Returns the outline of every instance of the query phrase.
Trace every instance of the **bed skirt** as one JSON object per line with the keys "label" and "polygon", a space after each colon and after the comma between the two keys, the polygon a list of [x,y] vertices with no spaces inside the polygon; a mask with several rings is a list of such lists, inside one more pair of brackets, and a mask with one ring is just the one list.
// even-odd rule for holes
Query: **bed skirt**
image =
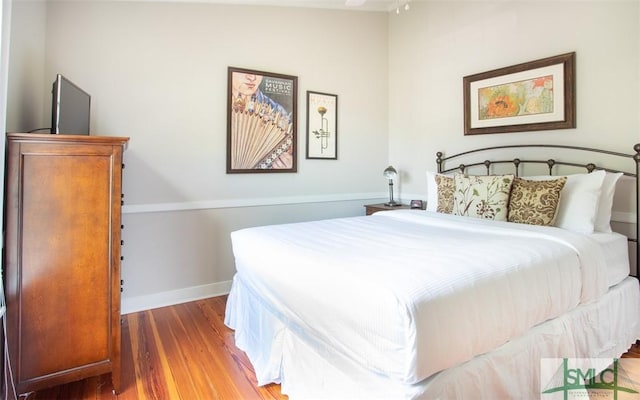
{"label": "bed skirt", "polygon": [[406,384],[372,372],[342,355],[334,352],[287,319],[274,307],[263,300],[237,273],[227,302],[225,324],[235,331],[235,345],[246,353],[254,368],[259,385],[280,382],[282,393],[293,399],[436,399],[465,398],[499,398],[522,399],[541,398],[540,367],[542,358],[611,358],[621,356],[640,336],[640,290],[637,278],[630,277],[613,287],[598,301],[582,305],[568,313],[534,327],[527,334],[466,362],[435,374],[415,384]]}

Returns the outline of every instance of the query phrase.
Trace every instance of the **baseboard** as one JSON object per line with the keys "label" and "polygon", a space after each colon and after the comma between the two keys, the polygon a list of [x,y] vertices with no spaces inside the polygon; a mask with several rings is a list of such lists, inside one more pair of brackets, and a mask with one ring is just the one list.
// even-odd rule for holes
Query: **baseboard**
{"label": "baseboard", "polygon": [[126,314],[179,304],[211,297],[221,296],[229,293],[232,281],[224,281],[211,284],[191,287],[142,296],[138,296],[129,298],[123,297],[121,303],[121,314]]}

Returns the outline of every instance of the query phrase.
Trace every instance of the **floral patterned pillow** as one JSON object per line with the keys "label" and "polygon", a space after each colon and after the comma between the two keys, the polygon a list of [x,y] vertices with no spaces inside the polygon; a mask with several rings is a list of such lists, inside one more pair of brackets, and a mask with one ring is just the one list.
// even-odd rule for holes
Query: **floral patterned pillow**
{"label": "floral patterned pillow", "polygon": [[560,193],[567,181],[567,177],[561,177],[556,179],[540,181],[528,180],[516,177],[513,183],[509,204],[508,221],[511,222],[547,226],[552,226],[555,221],[560,200]]}
{"label": "floral patterned pillow", "polygon": [[437,186],[438,199],[436,212],[452,214],[454,202],[454,197],[455,187],[454,178],[450,176],[440,175],[436,175],[435,178]]}
{"label": "floral patterned pillow", "polygon": [[502,221],[507,221],[509,197],[512,185],[515,175],[475,176],[466,177],[461,174],[454,175],[455,188],[453,214],[472,217]]}

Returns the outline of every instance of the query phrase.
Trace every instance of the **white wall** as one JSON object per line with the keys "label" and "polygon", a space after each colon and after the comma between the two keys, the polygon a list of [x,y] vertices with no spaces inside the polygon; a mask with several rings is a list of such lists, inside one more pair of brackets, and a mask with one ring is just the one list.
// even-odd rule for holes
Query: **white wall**
{"label": "white wall", "polygon": [[[12,0],[7,0],[0,3],[0,126],[6,129],[7,111],[8,84],[9,54],[11,29],[11,18]],[[0,318],[4,318],[4,311],[5,300],[4,291],[0,289],[0,306],[4,307],[0,313]],[[0,205],[4,210],[4,184],[0,189]],[[5,154],[5,142],[3,139],[0,144],[0,154]],[[0,263],[0,276],[4,276],[4,259]],[[3,161],[0,166],[0,176],[4,176],[5,165]],[[0,388],[6,387],[7,381],[3,373],[3,378],[0,384]],[[0,223],[4,226],[3,215],[0,219]],[[0,345],[0,349],[4,349],[4,345]]]}
{"label": "white wall", "polygon": [[[47,22],[47,75],[63,72],[92,94],[94,109],[92,131],[98,134],[132,136],[131,147],[127,154],[126,195],[128,204],[137,204],[280,196],[352,193],[355,178],[361,191],[378,191],[380,187],[379,171],[387,156],[387,52],[386,17],[379,13],[363,13],[272,7],[225,6],[208,4],[129,2],[55,2],[48,5]],[[226,95],[228,65],[299,76],[298,96],[299,170],[298,174],[226,174]],[[339,161],[304,160],[305,90],[316,90],[339,94]],[[378,89],[379,96],[369,96],[371,84]]]}
{"label": "white wall", "polygon": [[[256,7],[177,2],[56,1],[46,3],[45,33],[33,29],[23,35],[44,38],[46,45],[42,91],[29,88],[28,93],[42,96],[40,102],[49,105],[51,80],[59,72],[92,94],[92,134],[131,137],[125,157],[124,259],[122,271],[124,281],[123,312],[219,293],[227,289],[234,272],[229,233],[238,227],[364,214],[363,204],[384,198],[387,184],[381,174],[388,161],[387,13],[272,7]],[[228,65],[298,76],[298,173],[258,174],[226,174],[226,100]],[[338,94],[338,161],[305,160],[306,90]],[[37,14],[34,6],[25,6],[17,12],[25,19]],[[20,77],[19,68],[27,63],[24,57],[11,74]],[[28,129],[21,119],[15,119],[15,129]],[[24,113],[26,107],[21,104],[15,107]],[[48,124],[48,113],[40,123]],[[27,81],[16,79],[23,88]],[[41,108],[34,100],[33,110]]]}
{"label": "white wall", "polygon": [[[404,196],[424,198],[426,191],[425,170],[436,170],[435,155],[439,150],[451,154],[472,148],[515,143],[548,143],[581,145],[631,153],[634,144],[640,142],[640,1],[432,1],[411,3],[411,11],[389,19],[390,162],[403,172],[402,192]],[[463,136],[463,76],[566,53],[576,51],[577,129],[467,136]]]}
{"label": "white wall", "polygon": [[23,132],[49,126],[50,107],[51,101],[51,83],[55,77],[50,78],[50,82],[46,81],[44,74],[46,45],[45,40],[46,18],[46,6],[44,2],[36,1],[17,0],[13,2],[11,17],[11,39],[9,49],[10,54],[8,87],[7,118],[6,132]]}

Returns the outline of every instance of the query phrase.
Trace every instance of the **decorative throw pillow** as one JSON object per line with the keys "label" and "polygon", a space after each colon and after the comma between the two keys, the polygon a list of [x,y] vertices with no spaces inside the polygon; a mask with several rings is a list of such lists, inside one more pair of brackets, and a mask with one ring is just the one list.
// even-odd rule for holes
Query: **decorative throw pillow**
{"label": "decorative throw pillow", "polygon": [[438,196],[437,193],[437,184],[435,180],[436,172],[426,171],[427,185],[427,201],[426,210],[435,212],[437,209]]}
{"label": "decorative throw pillow", "polygon": [[437,175],[435,176],[437,187],[437,207],[436,211],[442,213],[446,213],[450,214],[453,210],[454,200],[455,185],[454,178],[449,176],[441,175]]}
{"label": "decorative throw pillow", "polygon": [[535,225],[550,226],[554,224],[560,200],[560,194],[566,182],[567,177],[561,177],[557,179],[540,181],[528,180],[516,177],[513,183],[509,202],[508,221],[511,222]]}
{"label": "decorative throw pillow", "polygon": [[[426,171],[427,185],[427,200],[426,211],[449,213],[451,213],[453,205],[453,192],[455,188],[452,175],[441,174],[429,171]],[[440,181],[436,182],[436,177],[440,177]],[[442,190],[445,193],[442,195],[438,192]],[[450,200],[445,200],[445,198],[450,198]],[[442,202],[439,209],[439,203]]]}
{"label": "decorative throw pillow", "polygon": [[[568,175],[566,183],[562,190],[556,218],[554,225],[558,227],[576,232],[587,234],[593,233],[599,201],[604,179],[606,174],[604,170],[596,170],[591,173],[587,173]],[[549,180],[550,176],[538,177],[526,177],[530,180]]]}
{"label": "decorative throw pillow", "polygon": [[514,179],[514,175],[478,176],[474,176],[466,177],[461,174],[454,175],[455,187],[453,214],[502,221],[506,221],[508,212],[508,202],[512,184]]}

